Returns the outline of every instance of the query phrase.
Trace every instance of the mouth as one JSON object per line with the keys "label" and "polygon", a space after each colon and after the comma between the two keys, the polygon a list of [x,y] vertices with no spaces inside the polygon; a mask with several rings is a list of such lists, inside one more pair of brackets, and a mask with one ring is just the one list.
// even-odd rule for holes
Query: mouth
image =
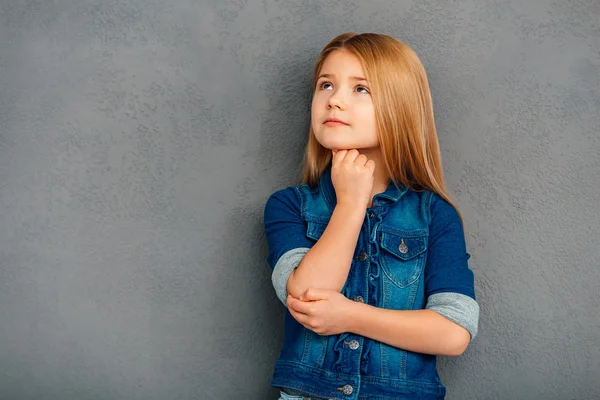
{"label": "mouth", "polygon": [[324,125],[329,126],[347,126],[348,124],[343,121],[340,120],[335,118],[329,118],[325,120]]}

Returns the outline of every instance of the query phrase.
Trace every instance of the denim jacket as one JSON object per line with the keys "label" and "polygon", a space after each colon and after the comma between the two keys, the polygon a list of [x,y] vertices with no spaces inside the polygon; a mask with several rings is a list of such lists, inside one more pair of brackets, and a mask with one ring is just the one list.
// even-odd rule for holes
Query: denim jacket
{"label": "denim jacket", "polygon": [[[472,271],[467,266],[468,257],[461,222],[454,208],[431,191],[418,192],[390,183],[386,192],[375,195],[372,207],[367,209],[355,250],[347,280],[341,292],[348,298],[384,309],[405,310],[432,309],[466,328],[473,338],[476,334],[479,309],[475,300]],[[284,344],[275,365],[272,386],[303,393],[307,397],[331,399],[443,399],[446,391],[436,371],[436,356],[407,351],[352,333],[323,336],[303,327],[286,310],[285,319]],[[285,304],[287,279],[306,253],[323,233],[337,203],[329,166],[315,189],[303,184],[285,189],[272,195],[265,207],[265,229],[269,246],[268,262],[273,269],[273,283],[279,298]]]}

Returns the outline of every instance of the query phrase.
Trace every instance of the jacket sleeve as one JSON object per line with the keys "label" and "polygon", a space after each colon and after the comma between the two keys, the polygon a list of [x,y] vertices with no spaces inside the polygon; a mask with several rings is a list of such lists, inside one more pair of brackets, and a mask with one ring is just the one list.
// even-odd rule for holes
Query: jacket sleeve
{"label": "jacket sleeve", "polygon": [[453,206],[439,196],[434,194],[432,199],[429,247],[425,269],[425,292],[427,299],[426,308],[435,311],[463,327],[469,332],[472,341],[477,334],[479,315],[479,307],[476,301],[474,286],[474,274],[467,264],[470,256],[467,252],[463,227],[458,213]]}
{"label": "jacket sleeve", "polygon": [[295,187],[289,187],[272,194],[266,202],[264,213],[264,227],[269,250],[267,258],[267,262],[273,271],[272,276],[273,285],[279,299],[285,306],[287,297],[287,282],[294,269],[298,266],[307,252],[314,244],[306,235],[306,224],[302,217],[302,207],[300,195]]}

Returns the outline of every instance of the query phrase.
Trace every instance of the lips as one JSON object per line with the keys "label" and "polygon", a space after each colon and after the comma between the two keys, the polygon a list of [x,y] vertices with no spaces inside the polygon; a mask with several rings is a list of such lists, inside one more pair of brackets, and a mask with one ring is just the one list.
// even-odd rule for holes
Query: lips
{"label": "lips", "polygon": [[343,121],[336,118],[329,118],[325,120],[324,124],[329,125],[349,125]]}

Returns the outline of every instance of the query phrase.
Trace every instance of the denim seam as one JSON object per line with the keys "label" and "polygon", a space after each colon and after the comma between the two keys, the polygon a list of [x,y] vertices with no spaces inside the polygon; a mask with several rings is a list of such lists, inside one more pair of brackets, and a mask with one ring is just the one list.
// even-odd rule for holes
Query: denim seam
{"label": "denim seam", "polygon": [[[431,388],[441,386],[437,383],[416,381],[406,379],[392,378],[382,379],[372,376],[367,377],[356,374],[343,374],[351,377],[360,378],[361,381],[372,382],[380,384],[386,384],[393,387],[410,386],[416,387]],[[313,373],[315,368],[305,364],[287,361],[280,364],[290,367],[297,367]],[[281,378],[281,382],[288,382],[295,385],[296,384],[288,379]],[[291,388],[301,390],[303,389],[292,386],[289,386]],[[344,382],[341,378],[337,378],[341,383]],[[328,373],[334,375],[334,374]]]}
{"label": "denim seam", "polygon": [[304,197],[304,192],[300,190],[301,189],[297,186],[294,186],[295,191],[296,191],[299,196],[301,201],[300,209],[301,215],[301,217],[304,221],[305,217],[305,205],[306,203]]}
{"label": "denim seam", "polygon": [[429,191],[428,191],[425,197],[425,203],[424,201],[425,207],[425,213],[426,221],[427,226],[429,226],[431,222],[432,218],[431,217],[431,201],[433,197],[433,192]]}
{"label": "denim seam", "polygon": [[310,337],[310,331],[305,329],[304,334],[304,346],[302,359],[303,363],[308,361],[308,355],[310,352],[310,340],[309,335]]}

